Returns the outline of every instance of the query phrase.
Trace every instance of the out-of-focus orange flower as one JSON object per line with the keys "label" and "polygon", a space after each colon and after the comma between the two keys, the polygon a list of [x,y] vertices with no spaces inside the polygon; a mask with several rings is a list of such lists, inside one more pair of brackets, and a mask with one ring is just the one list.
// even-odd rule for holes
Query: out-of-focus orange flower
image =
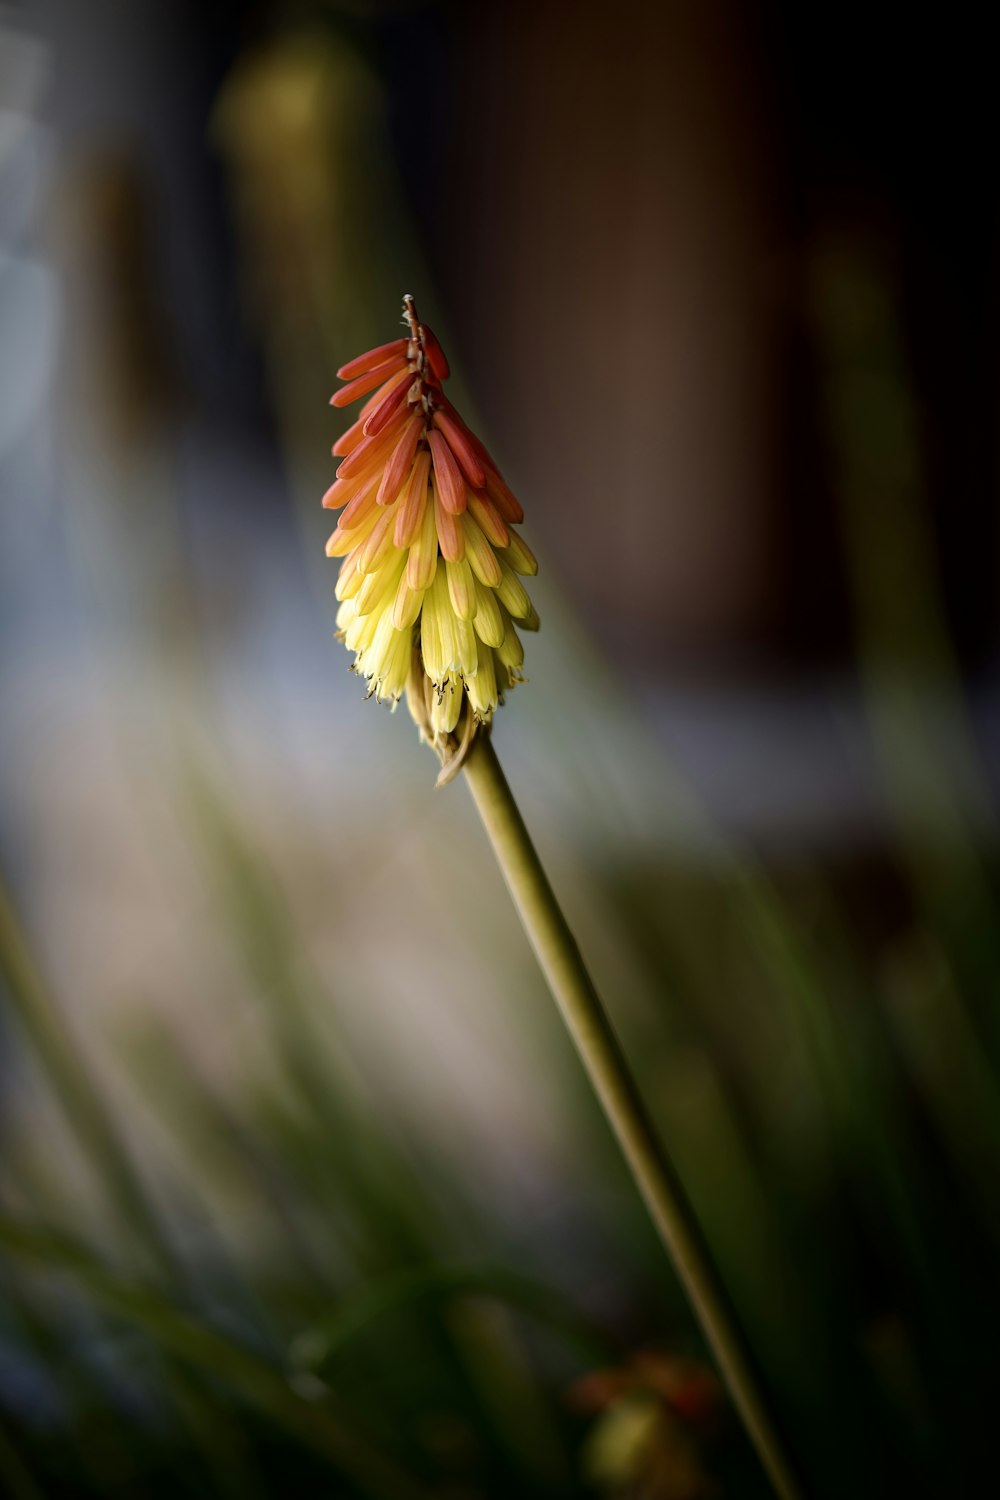
{"label": "out-of-focus orange flower", "polygon": [[702,1442],[711,1435],[722,1404],[722,1391],[713,1373],[699,1362],[653,1352],[636,1354],[620,1366],[592,1371],[574,1384],[569,1394],[571,1405],[596,1419],[585,1441],[582,1458],[588,1480],[610,1496],[646,1500],[711,1500],[717,1488],[702,1464]]}
{"label": "out-of-focus orange flower", "polygon": [[342,510],[338,525],[327,543],[327,555],[343,558],[337,585],[339,635],[355,654],[354,669],[367,679],[372,694],[395,705],[405,690],[413,717],[452,775],[478,726],[489,722],[506,689],[522,679],[523,647],[514,624],[537,630],[539,620],[520,578],[538,571],[534,556],[514,529],[524,513],[483,444],[469,429],[442,390],[450,368],[434,333],[418,319],[412,297],[403,298],[407,334],[348,362],[337,373],[346,383],[331,400],[338,408],[366,396],[357,421],[334,443],[333,454],[341,458],[336,480],[322,500],[325,507]]}

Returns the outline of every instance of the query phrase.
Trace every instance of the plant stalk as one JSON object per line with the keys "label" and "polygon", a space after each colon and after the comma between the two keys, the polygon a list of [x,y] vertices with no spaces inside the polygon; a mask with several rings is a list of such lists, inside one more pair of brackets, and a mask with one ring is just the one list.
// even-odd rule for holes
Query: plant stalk
{"label": "plant stalk", "polygon": [[478,734],[464,763],[464,774],[521,921],[579,1055],[661,1239],[673,1263],[749,1437],[780,1500],[802,1500],[802,1494],[772,1417],[755,1369],[676,1172],[657,1135],[616,1036],[533,845],[488,735]]}

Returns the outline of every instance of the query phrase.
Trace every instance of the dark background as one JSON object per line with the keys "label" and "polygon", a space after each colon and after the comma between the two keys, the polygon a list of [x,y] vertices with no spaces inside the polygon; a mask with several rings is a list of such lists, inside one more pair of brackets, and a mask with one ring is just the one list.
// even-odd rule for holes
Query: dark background
{"label": "dark background", "polygon": [[336,366],[393,335],[408,290],[449,351],[455,399],[519,493],[541,566],[527,677],[498,715],[494,739],[760,1361],[810,1495],[969,1494],[993,1454],[1000,1121],[996,843],[998,707],[998,180],[988,13],[882,7],[701,4],[246,5],[54,0],[0,9],[0,1119],[0,1489],[15,1495],[503,1495],[603,1494],[665,1500],[766,1492],[537,975],[461,783],[441,792],[408,718],[366,705],[334,633],[334,565],[323,558]]}

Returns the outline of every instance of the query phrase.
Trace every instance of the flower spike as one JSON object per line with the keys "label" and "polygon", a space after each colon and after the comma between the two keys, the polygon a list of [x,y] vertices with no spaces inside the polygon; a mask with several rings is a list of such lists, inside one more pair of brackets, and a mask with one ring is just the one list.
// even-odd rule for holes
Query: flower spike
{"label": "flower spike", "polygon": [[338,635],[355,654],[353,669],[367,679],[370,694],[395,706],[405,690],[414,721],[443,763],[439,784],[455,776],[481,726],[488,725],[506,690],[522,679],[523,647],[515,628],[538,629],[538,618],[519,576],[537,571],[532,552],[512,528],[524,515],[489,454],[441,390],[450,372],[447,360],[431,329],[419,321],[412,296],[405,296],[403,315],[408,334],[348,361],[337,374],[348,383],[331,398],[336,408],[367,396],[358,419],[333,446],[341,465],[323,503],[329,508],[344,507],[326,552],[343,559],[336,589]]}

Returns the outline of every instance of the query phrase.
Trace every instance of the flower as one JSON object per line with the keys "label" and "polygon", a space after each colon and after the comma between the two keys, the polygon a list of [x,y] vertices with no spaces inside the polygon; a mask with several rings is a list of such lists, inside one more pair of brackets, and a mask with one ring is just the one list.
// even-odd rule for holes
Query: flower
{"label": "flower", "polygon": [[576,1382],[569,1393],[571,1406],[595,1419],[582,1449],[583,1466],[591,1483],[613,1496],[643,1496],[647,1500],[709,1500],[718,1491],[705,1469],[702,1449],[716,1434],[723,1393],[713,1373],[701,1363],[664,1353],[637,1353],[615,1368],[594,1370]]}
{"label": "flower", "polygon": [[331,399],[338,408],[366,396],[357,421],[334,443],[333,454],[342,460],[322,505],[342,512],[326,547],[327,555],[343,558],[336,588],[338,634],[355,654],[353,668],[368,680],[370,694],[395,706],[405,690],[413,720],[443,761],[442,781],[456,772],[478,728],[489,723],[506,690],[522,680],[523,648],[514,622],[531,631],[540,623],[521,579],[538,571],[535,557],[514,529],[524,513],[483,444],[469,429],[442,390],[450,368],[433,331],[419,321],[412,296],[404,297],[405,335],[349,361],[337,373],[346,383]]}

